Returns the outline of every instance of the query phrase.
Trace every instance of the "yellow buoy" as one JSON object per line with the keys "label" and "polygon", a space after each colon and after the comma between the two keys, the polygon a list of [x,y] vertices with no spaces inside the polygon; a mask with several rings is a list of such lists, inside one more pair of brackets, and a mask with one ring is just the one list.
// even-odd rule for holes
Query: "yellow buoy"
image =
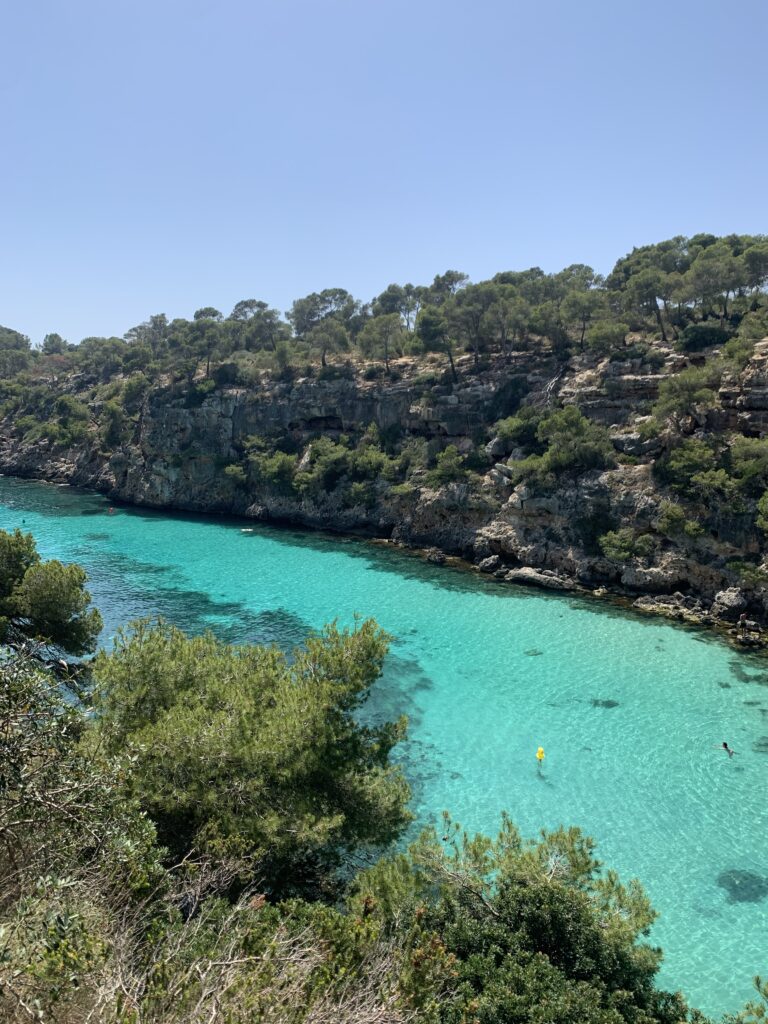
{"label": "yellow buoy", "polygon": [[539,746],[536,753],[536,757],[539,763],[543,762],[545,756],[545,752],[543,746]]}

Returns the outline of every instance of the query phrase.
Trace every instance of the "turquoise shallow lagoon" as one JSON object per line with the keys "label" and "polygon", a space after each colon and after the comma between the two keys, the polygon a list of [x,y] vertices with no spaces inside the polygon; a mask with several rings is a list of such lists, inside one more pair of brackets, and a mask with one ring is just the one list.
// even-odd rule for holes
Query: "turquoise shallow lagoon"
{"label": "turquoise shallow lagoon", "polygon": [[[160,614],[189,631],[210,628],[229,641],[293,643],[334,616],[348,624],[356,613],[374,617],[395,637],[384,675],[371,698],[374,715],[409,715],[410,736],[400,753],[414,788],[413,809],[420,822],[438,820],[444,808],[470,829],[494,832],[504,808],[527,834],[562,823],[578,825],[598,839],[601,858],[625,877],[639,876],[661,915],[651,938],[666,949],[660,984],[683,990],[694,1004],[713,1014],[735,1009],[751,994],[751,976],[768,972],[768,660],[740,655],[706,634],[613,611],[600,604],[499,586],[459,571],[435,568],[403,553],[364,543],[257,526],[244,532],[244,522],[119,508],[110,516],[106,499],[64,488],[0,478],[0,527],[32,530],[42,555],[80,562],[88,570],[93,597],[105,620],[104,644],[120,624],[140,615]],[[540,743],[547,753],[543,774],[537,775],[534,752]],[[740,754],[732,760],[716,748],[724,739]]]}

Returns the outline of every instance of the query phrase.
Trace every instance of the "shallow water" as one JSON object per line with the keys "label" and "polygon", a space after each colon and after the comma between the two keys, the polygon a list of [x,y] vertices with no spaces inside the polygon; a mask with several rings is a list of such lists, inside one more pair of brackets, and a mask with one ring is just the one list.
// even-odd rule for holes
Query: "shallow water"
{"label": "shallow water", "polygon": [[[706,634],[614,611],[595,603],[500,586],[459,571],[429,566],[408,555],[374,545],[219,519],[119,508],[109,515],[107,499],[69,489],[0,478],[0,529],[21,526],[35,534],[42,555],[80,562],[87,569],[93,597],[105,620],[104,644],[121,624],[140,615],[160,614],[189,631],[211,628],[227,641],[293,643],[334,616],[348,624],[356,613],[373,617],[395,637],[385,672],[371,699],[375,715],[409,715],[409,739],[401,751],[414,791],[413,808],[420,822],[438,820],[444,808],[470,829],[494,832],[504,808],[527,835],[559,823],[579,825],[598,840],[600,857],[625,877],[639,876],[661,914],[651,938],[666,951],[659,984],[684,991],[692,1003],[713,1014],[737,1008],[751,993],[751,976],[768,972],[768,852],[766,848],[768,757],[768,661],[735,653]],[[542,773],[537,772],[534,752],[541,743],[547,751]],[[718,747],[725,739],[739,754],[731,760]]]}

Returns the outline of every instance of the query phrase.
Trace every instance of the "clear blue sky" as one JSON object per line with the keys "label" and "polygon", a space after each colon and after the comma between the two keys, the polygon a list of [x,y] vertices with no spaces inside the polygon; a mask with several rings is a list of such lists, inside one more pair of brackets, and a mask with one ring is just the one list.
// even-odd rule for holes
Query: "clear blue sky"
{"label": "clear blue sky", "polygon": [[480,280],[500,270],[539,265],[549,271],[582,261],[604,272],[633,246],[684,233],[767,232],[766,50],[768,6],[764,0],[530,0],[218,0],[29,0],[3,4],[0,14],[0,323],[24,331],[37,343],[51,330],[75,342],[88,335],[121,334],[154,312],[186,317],[205,304],[228,312],[239,298],[261,298],[284,311],[296,297],[327,287],[344,287],[366,301],[392,281],[424,283],[451,267]]}

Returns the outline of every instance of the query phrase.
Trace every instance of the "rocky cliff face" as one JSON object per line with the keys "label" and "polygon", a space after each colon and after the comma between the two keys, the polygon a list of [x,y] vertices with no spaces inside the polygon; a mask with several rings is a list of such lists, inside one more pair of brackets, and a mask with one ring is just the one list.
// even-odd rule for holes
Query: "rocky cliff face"
{"label": "rocky cliff face", "polygon": [[[680,617],[708,615],[713,604],[718,615],[733,619],[743,608],[762,614],[762,591],[743,592],[727,564],[760,546],[754,531],[732,536],[664,537],[659,532],[653,555],[618,563],[605,557],[596,541],[601,534],[625,526],[654,534],[664,496],[652,477],[652,462],[664,445],[659,438],[644,439],[631,423],[649,411],[662,381],[681,359],[663,349],[652,366],[636,360],[593,363],[577,360],[564,369],[553,360],[523,355],[456,384],[420,382],[416,377],[389,384],[356,380],[263,381],[255,388],[220,387],[198,401],[171,388],[154,388],[146,397],[130,440],[114,451],[104,451],[95,434],[71,450],[54,449],[46,440],[24,445],[6,421],[0,442],[0,472],[92,487],[116,499],[152,507],[231,513],[277,522],[372,535],[464,557],[498,578],[553,588],[607,588],[641,599],[641,605],[665,609]],[[350,506],[336,490],[312,499],[246,484],[223,470],[241,461],[248,437],[289,435],[299,454],[316,436],[360,436],[372,422],[383,432],[393,429],[467,452],[488,441],[491,424],[514,412],[523,396],[527,403],[576,405],[587,417],[610,428],[612,443],[625,462],[610,470],[566,475],[545,495],[512,483],[514,456],[497,437],[487,442],[488,467],[479,487],[456,482],[437,489],[422,485],[403,489],[376,482],[373,501]],[[717,427],[760,437],[768,431],[768,341],[742,372],[727,379],[721,388]]]}

